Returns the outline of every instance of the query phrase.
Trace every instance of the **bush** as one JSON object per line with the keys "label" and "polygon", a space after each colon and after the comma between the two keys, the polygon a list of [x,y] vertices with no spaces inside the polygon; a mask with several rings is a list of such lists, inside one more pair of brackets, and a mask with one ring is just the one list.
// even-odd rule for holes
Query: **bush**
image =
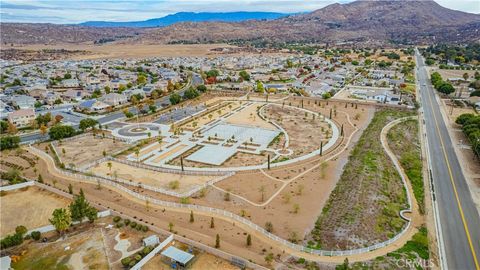
{"label": "bush", "polygon": [[121,217],[117,216],[116,215],[113,219],[114,222],[116,223],[120,221],[121,219]]}
{"label": "bush", "polygon": [[36,241],[40,240],[41,236],[41,232],[37,231],[33,231],[31,234],[32,239],[36,240]]}
{"label": "bush", "polygon": [[135,222],[131,222],[130,225],[131,228],[135,228],[137,225],[137,223]]}
{"label": "bush", "polygon": [[142,231],[145,232],[147,232],[149,229],[149,227],[145,225],[145,226],[142,227]]}
{"label": "bush", "polygon": [[139,224],[137,224],[136,228],[139,232],[140,231],[143,229],[143,225]]}
{"label": "bush", "polygon": [[145,255],[149,254],[154,248],[153,246],[148,246],[144,248],[143,251]]}
{"label": "bush", "polygon": [[0,150],[10,149],[17,148],[20,142],[20,137],[18,136],[4,136],[0,138]]}
{"label": "bush", "polygon": [[130,266],[129,265],[131,261],[130,257],[126,257],[122,259],[121,262],[124,267]]}
{"label": "bush", "polygon": [[23,241],[23,235],[18,233],[16,233],[12,235],[8,235],[3,239],[1,240],[0,245],[1,249],[5,249],[13,246],[20,245]]}
{"label": "bush", "polygon": [[118,228],[120,228],[124,226],[124,224],[120,222],[121,223],[117,223],[116,226]]}
{"label": "bush", "polygon": [[131,221],[128,219],[124,219],[124,222],[127,227],[129,225]]}
{"label": "bush", "polygon": [[21,226],[17,226],[15,229],[15,232],[22,235],[22,236],[28,231],[26,227],[22,225],[19,225]]}
{"label": "bush", "polygon": [[51,127],[49,131],[49,135],[51,139],[56,140],[71,137],[77,134],[76,130],[71,126],[63,125],[56,125],[52,127]]}

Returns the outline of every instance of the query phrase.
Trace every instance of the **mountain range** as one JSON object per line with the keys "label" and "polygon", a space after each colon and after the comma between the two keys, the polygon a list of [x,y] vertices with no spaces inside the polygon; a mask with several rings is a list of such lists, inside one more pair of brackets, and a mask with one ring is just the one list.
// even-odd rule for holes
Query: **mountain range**
{"label": "mountain range", "polygon": [[409,0],[358,0],[347,4],[333,4],[312,12],[292,15],[266,20],[219,21],[181,22],[162,27],[96,27],[81,25],[66,25],[1,23],[1,38],[4,43],[27,44],[92,43],[104,43],[108,42],[141,44],[178,43],[210,43],[227,42],[241,44],[265,45],[283,43],[350,43],[367,46],[379,44],[427,44],[443,42],[451,43],[480,42],[480,15],[453,10],[441,6],[432,0],[413,1]]}
{"label": "mountain range", "polygon": [[198,22],[213,21],[238,22],[248,20],[267,20],[278,19],[278,18],[287,16],[290,14],[271,12],[250,12],[241,11],[237,12],[202,12],[198,13],[192,12],[180,12],[162,17],[141,21],[118,22],[100,21],[89,21],[78,24],[82,26],[103,27],[162,27],[181,22]]}

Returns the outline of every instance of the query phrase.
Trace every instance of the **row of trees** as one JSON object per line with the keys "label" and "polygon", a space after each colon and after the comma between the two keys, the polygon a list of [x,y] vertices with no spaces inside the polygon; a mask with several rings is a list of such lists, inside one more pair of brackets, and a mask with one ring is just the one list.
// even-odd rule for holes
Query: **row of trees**
{"label": "row of trees", "polygon": [[438,72],[434,72],[431,76],[431,82],[437,91],[439,91],[439,92],[447,95],[452,93],[456,91],[455,90],[453,86],[448,82],[444,81],[442,77]]}
{"label": "row of trees", "polygon": [[462,114],[456,119],[456,123],[462,126],[462,129],[464,133],[465,134],[472,145],[472,148],[475,154],[479,157],[480,157],[480,116],[472,114]]}
{"label": "row of trees", "polygon": [[3,150],[16,148],[18,147],[20,142],[20,137],[18,136],[14,136],[8,135],[6,136],[2,136],[0,139],[0,150]]}
{"label": "row of trees", "polygon": [[172,105],[175,105],[181,102],[182,100],[193,99],[197,97],[202,93],[206,92],[207,90],[206,86],[204,85],[199,85],[195,88],[193,87],[189,87],[184,93],[183,98],[180,94],[176,93],[172,93],[169,97],[169,100]]}
{"label": "row of trees", "polygon": [[71,226],[73,221],[82,222],[86,217],[92,224],[97,218],[97,214],[98,212],[96,208],[92,207],[86,199],[83,190],[81,189],[79,194],[74,196],[74,201],[69,205],[68,209],[62,208],[55,209],[52,214],[52,218],[48,220],[51,221],[50,222],[61,235]]}

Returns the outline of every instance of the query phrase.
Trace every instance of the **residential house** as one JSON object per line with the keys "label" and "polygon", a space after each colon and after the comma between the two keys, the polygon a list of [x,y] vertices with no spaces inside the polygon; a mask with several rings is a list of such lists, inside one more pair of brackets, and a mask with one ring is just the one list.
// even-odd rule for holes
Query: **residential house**
{"label": "residential house", "polygon": [[143,97],[145,97],[146,96],[144,91],[141,89],[131,89],[127,90],[123,92],[122,91],[122,95],[126,96],[129,101],[130,99],[133,95],[137,95],[138,94],[142,96]]}
{"label": "residential house", "polygon": [[124,95],[116,93],[109,93],[102,97],[101,101],[107,104],[115,107],[123,104],[128,103],[127,97]]}
{"label": "residential house", "polygon": [[8,117],[8,121],[14,125],[18,128],[26,127],[32,124],[32,123],[35,119],[35,113],[34,109],[20,109],[9,114]]}
{"label": "residential house", "polygon": [[94,99],[89,99],[91,100],[86,100],[81,102],[75,106],[76,111],[89,112],[105,112],[109,107],[110,109],[110,105],[98,100]]}
{"label": "residential house", "polygon": [[11,105],[19,108],[22,109],[34,108],[36,101],[36,99],[32,97],[24,95],[15,95],[17,96],[12,96],[10,99]]}
{"label": "residential house", "polygon": [[75,101],[79,101],[88,96],[90,95],[85,91],[83,90],[69,89],[62,95],[65,100]]}
{"label": "residential house", "polygon": [[65,87],[71,88],[75,88],[80,86],[80,83],[78,79],[66,79],[62,81],[62,85]]}

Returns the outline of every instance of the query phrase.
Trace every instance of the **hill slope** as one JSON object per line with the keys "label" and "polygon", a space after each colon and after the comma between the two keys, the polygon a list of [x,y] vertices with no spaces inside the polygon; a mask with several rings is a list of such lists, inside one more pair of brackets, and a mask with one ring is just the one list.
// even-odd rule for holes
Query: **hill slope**
{"label": "hill slope", "polygon": [[384,1],[360,0],[346,4],[333,4],[310,13],[292,15],[272,20],[251,20],[236,22],[210,21],[206,22],[190,22],[176,23],[166,27],[146,28],[126,28],[74,26],[43,24],[2,24],[1,38],[4,43],[47,43],[51,44],[60,43],[96,42],[113,41],[131,43],[203,43],[220,42],[253,43],[260,46],[270,43],[299,42],[327,42],[331,43],[346,42],[363,45],[394,43],[432,43],[445,42],[454,43],[479,41],[480,23],[480,15],[451,10],[443,7],[431,0],[414,1],[404,0],[392,0]]}

